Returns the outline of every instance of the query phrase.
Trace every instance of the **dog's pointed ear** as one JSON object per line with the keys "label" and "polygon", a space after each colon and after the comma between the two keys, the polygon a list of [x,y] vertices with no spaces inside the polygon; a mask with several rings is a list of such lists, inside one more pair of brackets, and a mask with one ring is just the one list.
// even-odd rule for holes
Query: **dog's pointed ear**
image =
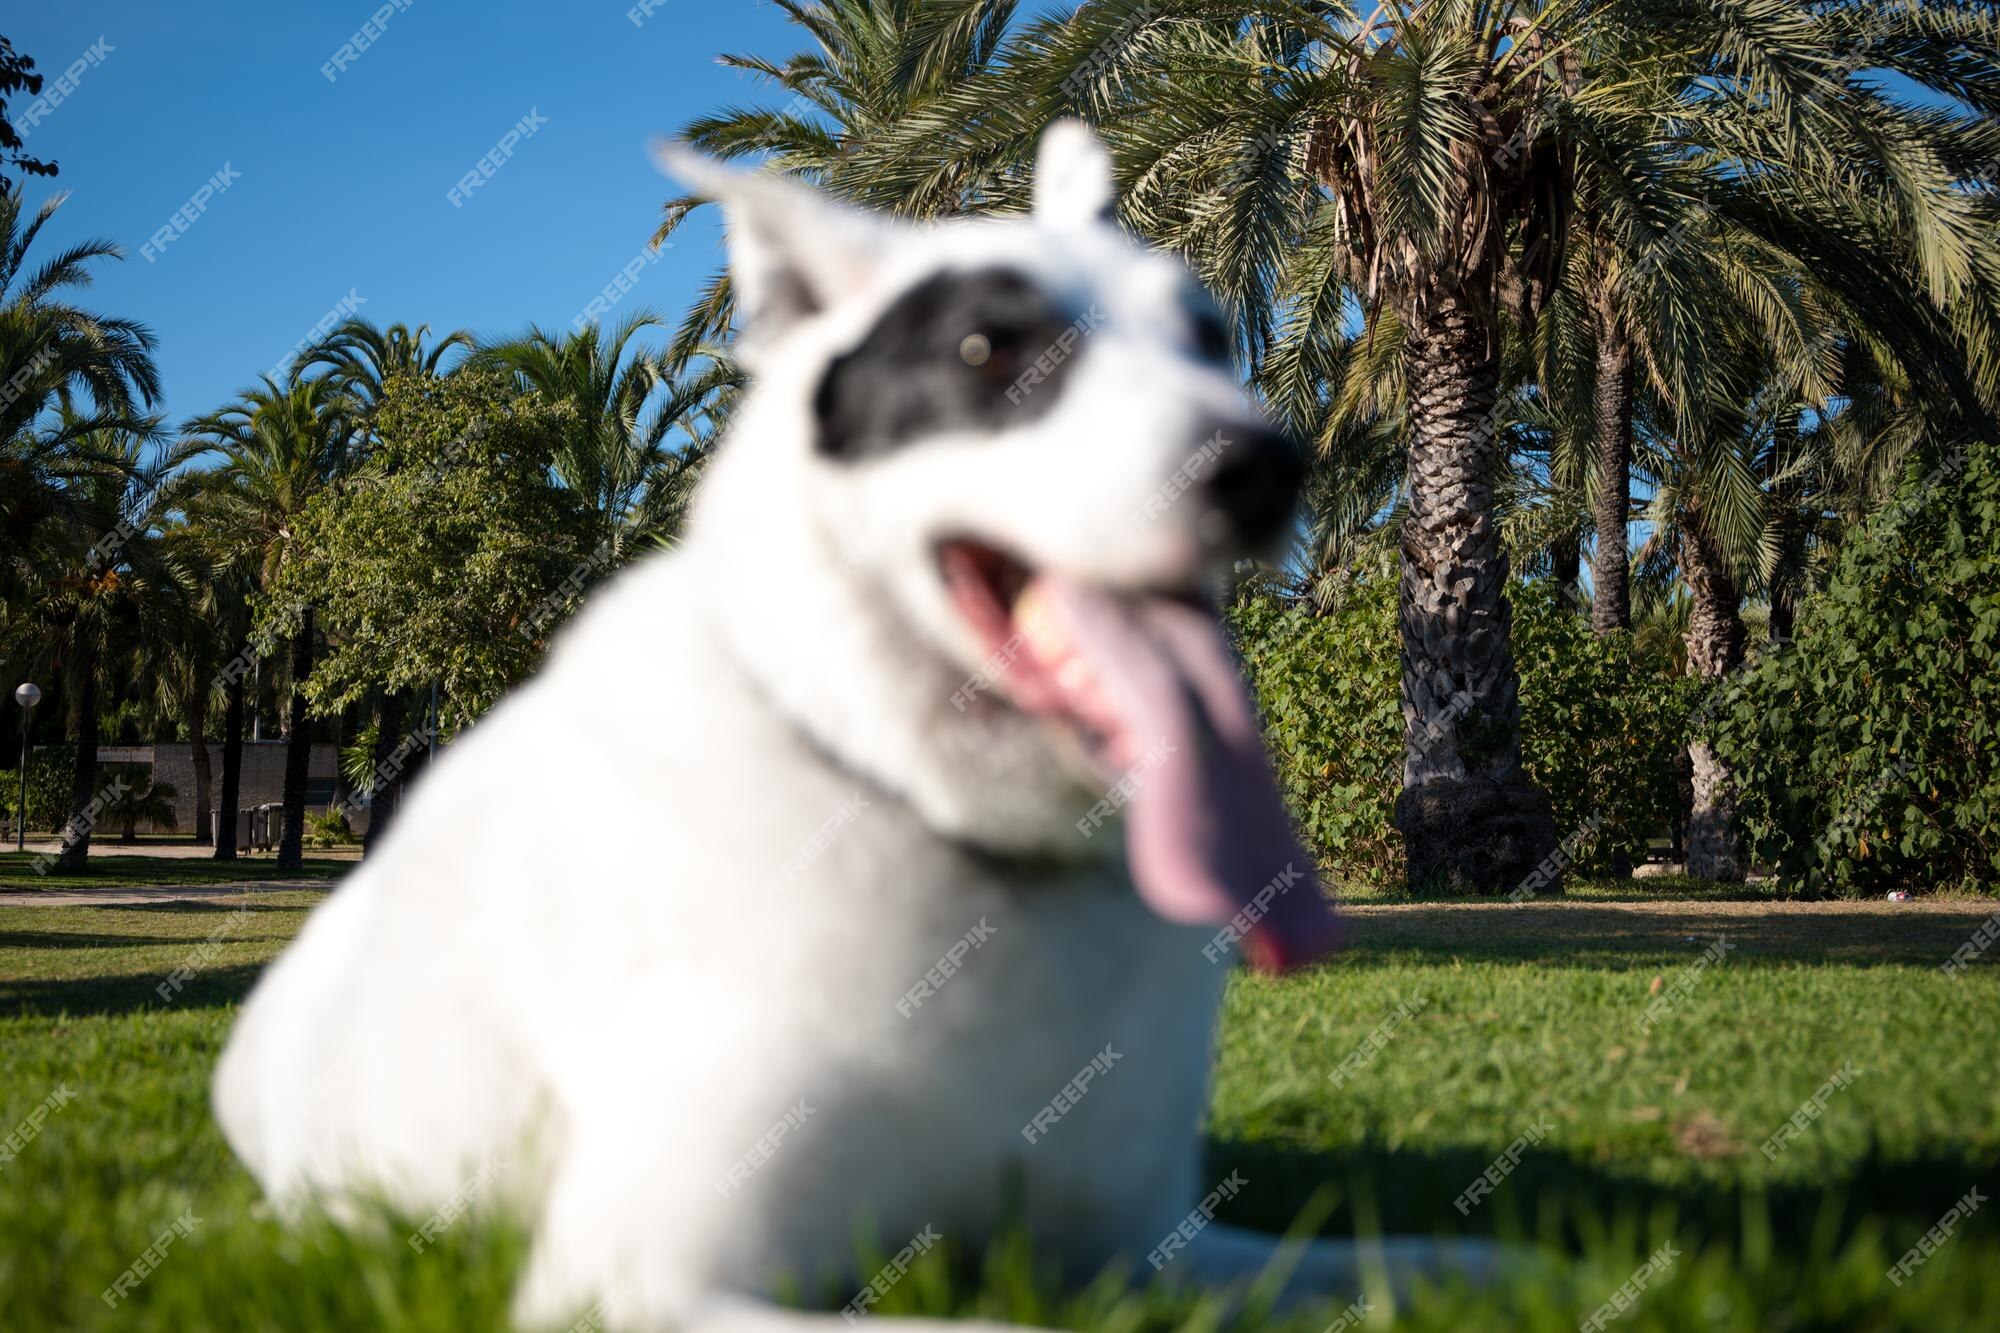
{"label": "dog's pointed ear", "polygon": [[730,267],[746,351],[782,335],[790,326],[865,288],[889,249],[895,225],[835,202],[807,186],[772,173],[735,168],[680,144],[657,141],[652,154],[659,168],[723,207]]}
{"label": "dog's pointed ear", "polygon": [[1115,203],[1115,187],[1110,156],[1096,135],[1079,120],[1062,120],[1053,123],[1045,132],[1039,147],[1034,184],[1034,212],[1037,219],[1063,226],[1074,226],[1111,220]]}

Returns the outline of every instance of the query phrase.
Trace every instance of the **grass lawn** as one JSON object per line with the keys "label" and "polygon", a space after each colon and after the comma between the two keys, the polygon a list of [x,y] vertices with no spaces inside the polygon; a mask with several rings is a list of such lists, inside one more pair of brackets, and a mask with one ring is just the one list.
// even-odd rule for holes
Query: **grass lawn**
{"label": "grass lawn", "polygon": [[354,857],[307,857],[299,871],[278,872],[273,856],[241,857],[233,862],[218,862],[202,857],[168,857],[117,853],[95,842],[83,873],[72,875],[40,872],[35,868],[36,852],[0,852],[0,891],[113,889],[154,886],[183,886],[308,880],[332,883],[354,866]]}
{"label": "grass lawn", "polygon": [[[1482,1292],[1436,1291],[1344,1326],[1366,1330],[1575,1329],[1656,1252],[1664,1264],[1613,1329],[1990,1329],[2000,1312],[2000,1208],[1977,1209],[1898,1287],[1886,1271],[1969,1190],[2000,1191],[2000,968],[1985,960],[1952,977],[1939,966],[2000,903],[1976,899],[1908,904],[1776,902],[1749,894],[1619,885],[1545,903],[1359,901],[1350,909],[1354,943],[1336,964],[1281,982],[1239,975],[1229,996],[1211,1127],[1213,1176],[1242,1173],[1231,1220],[1281,1228],[1308,1211],[1326,1232],[1451,1231],[1509,1236],[1548,1260]],[[207,1112],[207,1078],[237,999],[299,925],[315,894],[260,893],[222,904],[0,908],[0,1135],[61,1091],[69,1096],[0,1169],[0,1310],[9,1329],[476,1329],[498,1326],[524,1245],[515,1230],[462,1222],[418,1255],[400,1237],[354,1240],[324,1229],[289,1235],[260,1215],[252,1182],[231,1160]],[[1056,1293],[1020,1245],[969,1258],[940,1251],[889,1293],[888,1312],[967,1313],[1127,1333],[1153,1328],[1273,1327],[1322,1333],[1361,1292],[1279,1321],[1227,1317],[1217,1304],[1157,1293],[1128,1296],[1109,1281],[1083,1293]],[[115,1310],[99,1295],[189,1210],[200,1222]],[[1772,1161],[1759,1146],[1842,1069],[1858,1070]],[[1453,1201],[1524,1135],[1518,1166],[1463,1216]],[[154,989],[199,949],[197,977],[168,1003]],[[1363,1041],[1399,1012],[1371,1053]]]}

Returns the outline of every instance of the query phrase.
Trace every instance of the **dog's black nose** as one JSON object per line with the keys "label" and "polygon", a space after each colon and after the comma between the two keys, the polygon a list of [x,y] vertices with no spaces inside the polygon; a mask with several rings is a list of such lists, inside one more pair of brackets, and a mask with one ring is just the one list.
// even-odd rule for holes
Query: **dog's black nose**
{"label": "dog's black nose", "polygon": [[1297,505],[1305,471],[1302,451],[1289,437],[1260,424],[1237,420],[1211,424],[1203,434],[1204,448],[1214,452],[1215,460],[1205,479],[1202,495],[1208,506],[1203,532],[1212,540],[1249,548],[1265,547],[1282,534]]}

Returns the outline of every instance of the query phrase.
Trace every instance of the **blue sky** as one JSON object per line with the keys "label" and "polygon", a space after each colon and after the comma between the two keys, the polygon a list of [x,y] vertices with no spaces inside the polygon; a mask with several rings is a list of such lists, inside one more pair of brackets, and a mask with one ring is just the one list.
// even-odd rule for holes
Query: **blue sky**
{"label": "blue sky", "polygon": [[[307,4],[64,2],[10,6],[2,31],[50,82],[102,39],[104,52],[28,133],[26,152],[60,162],[60,176],[26,183],[31,202],[59,188],[71,196],[35,246],[43,258],[88,235],[117,240],[129,257],[102,265],[85,301],[95,309],[145,321],[155,332],[170,422],[219,406],[271,366],[343,299],[381,326],[398,320],[500,335],[536,322],[561,329],[644,248],[671,188],[645,157],[646,141],[722,104],[769,99],[750,77],[717,65],[719,51],[790,52],[801,37],[766,0],[663,0],[638,26],[627,16],[636,0],[485,3],[453,0],[321,0]],[[675,318],[721,258],[717,220],[705,210],[639,278],[615,314],[645,303]],[[541,121],[503,166],[455,207],[447,193],[531,110]],[[150,262],[140,251],[225,164],[234,176]],[[392,9],[378,36],[330,81],[321,71],[375,12]],[[15,96],[8,111],[18,121],[32,99]]]}

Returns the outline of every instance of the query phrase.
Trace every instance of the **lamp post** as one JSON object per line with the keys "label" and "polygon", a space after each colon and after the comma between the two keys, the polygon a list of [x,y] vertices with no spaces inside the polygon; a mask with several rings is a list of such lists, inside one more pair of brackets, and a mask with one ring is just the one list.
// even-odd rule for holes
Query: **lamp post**
{"label": "lamp post", "polygon": [[39,703],[42,693],[34,683],[23,683],[16,689],[14,697],[23,710],[21,740],[19,800],[17,838],[17,851],[25,851],[25,835],[27,819],[26,797],[29,726],[33,708]]}

